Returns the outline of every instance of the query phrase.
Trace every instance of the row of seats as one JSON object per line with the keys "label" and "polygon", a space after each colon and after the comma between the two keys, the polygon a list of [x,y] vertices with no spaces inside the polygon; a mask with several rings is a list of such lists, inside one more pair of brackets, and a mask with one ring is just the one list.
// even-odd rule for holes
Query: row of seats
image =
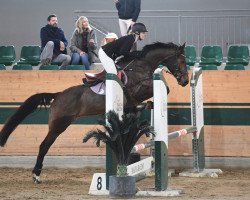
{"label": "row of seats", "polygon": [[[185,50],[186,62],[188,66],[193,66],[197,64],[200,67],[205,70],[217,70],[218,66],[222,65],[223,59],[222,48],[218,45],[203,45],[201,53],[200,60],[201,61],[197,62],[197,57],[195,47],[194,45],[186,45]],[[248,46],[244,45],[232,45],[228,47],[227,58],[225,65],[225,70],[244,70],[245,68],[249,63],[249,51]]]}
{"label": "row of seats", "polygon": [[16,63],[16,56],[15,49],[13,45],[9,45],[11,46],[0,46],[0,64],[9,65],[7,66],[14,64],[14,63],[19,64],[29,64],[33,66],[37,66],[40,62],[40,56],[41,50],[40,46],[23,46],[21,49],[20,58]]}
{"label": "row of seats", "polygon": [[[31,64],[17,64],[13,65],[13,66],[12,70],[33,70],[33,68]],[[41,65],[43,66],[39,66],[39,70],[58,70],[61,68],[57,65]],[[82,65],[69,65],[64,69],[67,70],[85,70],[84,66]],[[4,64],[0,64],[0,70],[6,70],[6,66]]]}
{"label": "row of seats", "polygon": [[[41,50],[40,46],[23,46],[21,49],[20,59],[16,62],[16,55],[15,51],[14,46],[0,46],[0,69],[5,69],[5,65],[9,66],[15,64],[12,69],[30,69],[29,65],[34,66],[40,65],[40,56]],[[206,45],[202,47],[201,55],[199,63],[197,60],[196,50],[194,45],[187,45],[185,48],[186,64],[187,62],[188,67],[193,66],[197,64],[205,70],[216,70],[218,66],[222,64],[223,59],[222,48],[217,45]],[[243,67],[249,65],[249,51],[248,46],[240,45],[231,45],[228,49],[225,69],[246,69]],[[52,63],[52,66],[45,66],[41,68],[46,69],[51,69],[51,70],[60,68],[57,66],[61,63]],[[79,69],[84,69],[84,66],[81,65],[77,66],[71,66],[67,68],[74,69],[72,68]]]}
{"label": "row of seats", "polygon": [[[12,69],[15,70],[31,70],[34,68],[31,66],[38,66],[40,63],[40,56],[41,50],[40,46],[32,45],[33,46],[28,46],[26,45],[21,48],[20,58],[17,62],[16,60],[16,56],[15,49],[13,45],[9,45],[11,46],[0,46],[0,70],[4,70],[7,68],[4,66],[11,66],[13,65]],[[51,65],[47,65],[41,66],[38,68],[41,70],[58,70],[61,63],[52,62]],[[67,66],[66,70],[85,70],[85,69],[84,65],[71,65]]]}

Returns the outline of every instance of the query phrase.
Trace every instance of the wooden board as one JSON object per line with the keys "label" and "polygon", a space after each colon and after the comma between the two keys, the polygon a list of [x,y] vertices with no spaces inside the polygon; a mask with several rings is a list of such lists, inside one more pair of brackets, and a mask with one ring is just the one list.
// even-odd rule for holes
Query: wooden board
{"label": "wooden board", "polygon": [[[240,127],[232,126],[205,126],[205,156],[235,156],[250,157],[250,147],[249,127],[244,126]],[[100,127],[96,125],[71,125],[64,133],[60,135],[49,151],[48,155],[105,155],[105,146],[103,145],[98,149],[94,144],[92,139],[87,143],[81,143],[84,136],[89,130]],[[45,125],[20,125],[11,135],[5,147],[0,149],[0,155],[37,155],[40,144],[46,136],[48,127]],[[187,156],[192,155],[192,135],[190,134],[186,136],[173,139],[169,141],[169,155],[176,155]],[[183,126],[169,126],[170,131],[178,130],[185,127]],[[144,142],[148,140],[148,138],[142,138],[139,142]],[[142,151],[144,155],[150,153],[147,151]]]}
{"label": "wooden board", "polygon": [[[29,71],[13,71],[7,70],[0,72],[0,102],[21,102],[33,94],[41,92],[58,92],[75,85],[81,84],[85,73],[81,71],[41,71],[37,70]],[[250,83],[249,85],[250,70],[240,71],[224,71],[220,70],[216,71],[203,71],[203,83],[204,103],[250,103]],[[189,91],[189,86],[183,87],[179,86],[172,75],[167,75],[167,81],[171,91],[168,97],[169,102],[190,102]]]}
{"label": "wooden board", "polygon": [[[209,70],[202,72],[203,80],[203,97],[204,103],[250,103],[250,83],[249,78],[250,74],[250,70],[240,71],[235,71]],[[171,75],[167,75],[166,79],[169,84],[170,90],[168,97],[168,101],[176,103],[177,102],[190,102],[190,87],[188,86],[183,88],[177,84],[175,78]],[[189,74],[191,77],[191,72]]]}

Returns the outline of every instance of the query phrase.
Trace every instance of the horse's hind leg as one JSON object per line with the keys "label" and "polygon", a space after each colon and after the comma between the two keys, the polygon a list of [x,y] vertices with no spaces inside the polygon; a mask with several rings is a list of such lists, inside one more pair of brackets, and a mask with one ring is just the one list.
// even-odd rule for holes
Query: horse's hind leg
{"label": "horse's hind leg", "polygon": [[46,137],[41,144],[39,149],[39,153],[38,154],[36,163],[34,168],[32,172],[33,174],[33,181],[36,183],[40,183],[40,174],[42,169],[43,163],[44,158],[48,151],[50,147],[54,142],[56,139],[60,134],[55,132],[49,131]]}
{"label": "horse's hind leg", "polygon": [[35,183],[39,183],[41,182],[40,178],[41,170],[42,172],[43,162],[44,158],[47,153],[49,149],[56,139],[62,132],[66,130],[66,129],[71,123],[74,119],[74,117],[72,116],[65,116],[65,117],[55,120],[51,123],[50,122],[49,131],[47,135],[41,144],[39,150],[36,163],[34,168],[32,172],[33,174],[33,180]]}

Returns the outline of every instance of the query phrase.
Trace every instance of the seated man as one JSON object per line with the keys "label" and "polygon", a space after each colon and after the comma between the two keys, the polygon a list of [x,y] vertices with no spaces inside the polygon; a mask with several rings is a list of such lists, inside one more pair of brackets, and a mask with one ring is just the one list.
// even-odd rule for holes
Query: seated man
{"label": "seated man", "polygon": [[63,30],[57,26],[57,19],[56,15],[52,14],[52,15],[48,16],[47,20],[48,24],[45,27],[41,28],[40,35],[42,52],[40,57],[42,66],[43,65],[47,65],[51,63],[52,61],[61,63],[61,65],[60,69],[65,69],[68,64],[70,63],[71,59],[71,58],[68,54],[67,56],[67,52],[66,48],[68,43],[66,38],[65,37]]}

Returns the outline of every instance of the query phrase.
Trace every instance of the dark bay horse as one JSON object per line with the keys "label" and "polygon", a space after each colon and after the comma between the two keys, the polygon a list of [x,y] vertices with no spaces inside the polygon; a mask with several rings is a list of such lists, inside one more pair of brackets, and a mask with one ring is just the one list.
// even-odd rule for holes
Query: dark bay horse
{"label": "dark bay horse", "polygon": [[[40,183],[40,175],[42,168],[44,158],[51,146],[59,135],[77,118],[84,116],[96,115],[105,113],[105,96],[95,94],[89,87],[82,85],[78,85],[69,88],[61,92],[55,93],[40,93],[33,95],[27,99],[7,121],[0,132],[0,146],[4,146],[9,136],[15,129],[25,118],[27,116],[37,109],[38,106],[46,105],[50,105],[48,122],[49,128],[48,134],[40,145],[39,152],[36,163],[32,172],[33,174],[33,179],[35,183]],[[146,46],[142,50],[142,55],[140,59],[136,59],[130,65],[126,61],[122,64],[126,66],[124,70],[128,77],[128,81],[126,85],[126,89],[131,98],[130,105],[131,103],[135,106],[152,97],[153,95],[153,74],[155,69],[161,64],[168,67],[168,69],[173,76],[177,79],[178,84],[184,87],[188,84],[189,80],[185,61],[184,50],[185,44],[181,46],[171,43],[163,43],[157,42]]]}

